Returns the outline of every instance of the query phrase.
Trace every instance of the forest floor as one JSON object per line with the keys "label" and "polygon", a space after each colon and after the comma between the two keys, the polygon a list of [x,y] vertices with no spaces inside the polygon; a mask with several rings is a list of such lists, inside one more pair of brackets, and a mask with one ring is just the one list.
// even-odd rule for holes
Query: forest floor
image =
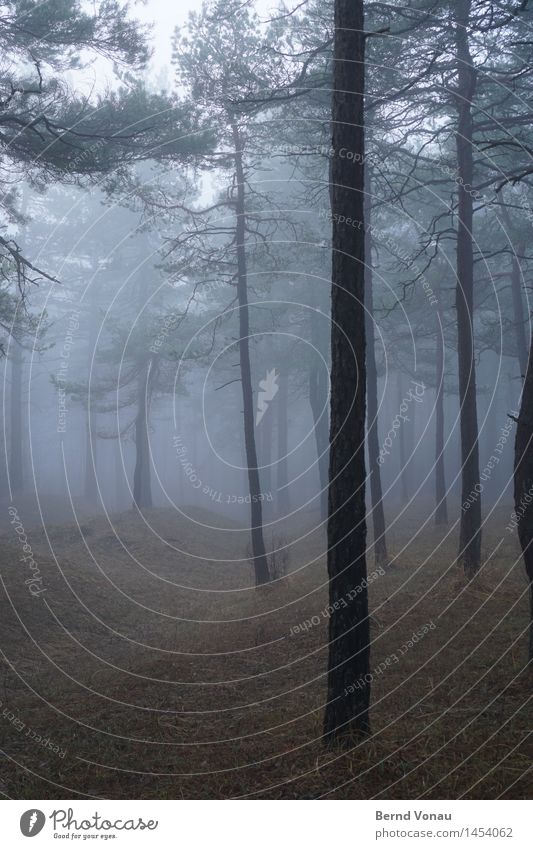
{"label": "forest floor", "polygon": [[[287,575],[263,589],[253,589],[247,553],[247,533],[207,511],[193,510],[194,524],[166,510],[153,510],[141,517],[133,513],[85,519],[83,524],[47,524],[46,532],[28,520],[25,532],[41,577],[35,598],[24,581],[31,573],[13,527],[2,529],[0,565],[2,579],[0,713],[2,743],[0,791],[9,798],[400,798],[528,798],[532,790],[532,671],[526,667],[528,606],[525,576],[515,535],[504,532],[508,509],[485,524],[483,547],[487,559],[479,576],[468,585],[455,565],[456,530],[423,527],[416,512],[391,531],[389,546],[395,557],[393,567],[370,583],[372,654],[372,681],[371,736],[340,752],[327,751],[321,743],[327,652],[327,583],[322,533],[291,528],[295,541]],[[401,654],[414,632],[425,633]],[[27,514],[19,507],[21,525]]]}

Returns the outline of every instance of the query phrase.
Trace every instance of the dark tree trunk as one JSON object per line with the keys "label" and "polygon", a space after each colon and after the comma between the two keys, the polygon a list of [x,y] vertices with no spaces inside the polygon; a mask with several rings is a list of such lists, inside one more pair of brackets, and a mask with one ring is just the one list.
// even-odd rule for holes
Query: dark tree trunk
{"label": "dark tree trunk", "polygon": [[[10,396],[10,437],[8,470],[10,487],[13,494],[23,492],[25,483],[24,478],[23,439],[23,386],[24,350],[15,337],[12,337],[11,381]],[[23,216],[26,212],[28,201],[28,188],[23,184],[21,210]],[[25,246],[24,232],[22,238],[22,250]],[[20,307],[17,305],[17,315]]]}
{"label": "dark tree trunk", "polygon": [[[7,462],[8,456],[7,452],[8,444],[8,437],[6,417],[2,416],[0,419],[0,440],[2,449],[0,452],[0,493],[7,495],[9,492],[7,470]],[[4,405],[4,396],[2,391],[0,398],[0,404]],[[6,381],[4,379],[4,386],[6,385]],[[4,362],[4,369],[5,367],[5,360]]]}
{"label": "dark tree trunk", "polygon": [[93,409],[89,409],[86,419],[86,448],[85,471],[85,484],[84,489],[85,499],[92,504],[96,504],[98,499],[96,471],[97,458],[96,425],[96,415]]}
{"label": "dark tree trunk", "polygon": [[115,500],[116,510],[118,511],[122,510],[125,500],[124,494],[126,487],[125,471],[123,467],[124,459],[122,455],[120,437],[117,437],[116,443],[114,445],[113,460],[115,483]]}
{"label": "dark tree trunk", "polygon": [[[399,452],[400,472],[400,476],[402,492],[402,500],[405,504],[409,499],[407,459],[405,431],[404,422],[402,421],[401,425],[398,429]],[[397,401],[397,406],[399,411],[404,399],[404,383],[402,374],[398,371],[397,382],[397,388],[398,392]],[[412,419],[414,404],[412,404],[409,412]]]}
{"label": "dark tree trunk", "polygon": [[[92,504],[96,504],[98,499],[97,474],[96,475],[97,463],[96,414],[89,391],[87,402],[86,435],[85,481],[84,488],[85,499]],[[96,282],[93,281],[90,290],[89,323],[89,330],[87,350],[87,375],[93,375],[93,356],[97,338],[97,325],[98,311]]]}
{"label": "dark tree trunk", "polygon": [[476,74],[469,49],[468,28],[470,20],[471,0],[458,0],[455,5],[456,25],[455,29],[458,81],[457,100],[458,122],[456,136],[456,145],[458,172],[457,276],[456,299],[458,340],[458,354],[462,480],[460,538],[458,560],[462,564],[466,576],[471,579],[481,566],[481,509],[479,455],[473,318],[474,300],[473,296],[474,280],[473,245],[473,198],[472,194],[473,176],[472,120],[471,107],[476,85]]}
{"label": "dark tree trunk", "polygon": [[518,524],[518,534],[522,551],[529,584],[530,614],[529,643],[529,660],[533,662],[533,365],[530,348],[529,361],[527,367],[518,419],[515,443],[514,494],[516,516],[515,520]]}
{"label": "dark tree trunk", "polygon": [[283,368],[280,372],[277,411],[277,452],[278,456],[277,469],[277,512],[278,518],[286,516],[290,509],[290,504],[288,484],[288,376]]}
{"label": "dark tree trunk", "polygon": [[[322,522],[327,520],[328,490],[328,463],[329,427],[327,405],[328,392],[327,375],[322,361],[317,352],[309,370],[309,400],[313,418],[314,430],[317,453],[320,491],[320,513]],[[320,328],[316,309],[311,309],[311,343],[316,352],[322,351]]]}
{"label": "dark tree trunk", "polygon": [[[511,274],[510,272],[513,309],[513,321],[515,329],[516,349],[518,362],[522,378],[525,378],[528,361],[528,354],[526,336],[526,321],[524,311],[522,292],[522,275],[519,257],[524,255],[525,247],[523,243],[517,244],[511,260]],[[508,211],[504,204],[502,205],[501,212],[510,239],[512,227],[512,222]]]}
{"label": "dark tree trunk", "polygon": [[134,506],[140,509],[152,507],[150,455],[148,432],[148,419],[150,384],[150,365],[149,360],[142,368],[138,377],[137,390],[138,398],[135,422],[135,440],[136,458],[133,485],[133,496]]}
{"label": "dark tree trunk", "polygon": [[448,524],[444,453],[444,343],[443,330],[440,310],[437,307],[436,346],[436,398],[435,402],[436,412],[435,473],[435,492],[436,498],[435,521],[436,526]]}
{"label": "dark tree trunk", "polygon": [[[517,357],[522,377],[526,374],[528,359],[525,324],[526,325],[522,295],[522,274],[519,260],[516,254],[512,257],[511,280],[514,318],[517,352]],[[523,256],[525,251],[525,244],[519,243],[516,248],[516,252],[519,256]]]}
{"label": "dark tree trunk", "polygon": [[[273,429],[273,423],[274,409],[269,409],[264,416],[258,429],[260,432],[260,453],[259,451],[261,469],[260,478],[262,493],[271,494],[272,484],[272,451]],[[264,511],[268,515],[268,509],[267,505],[271,502],[263,502],[265,504]],[[279,390],[276,399],[276,404],[279,404]]]}
{"label": "dark tree trunk", "polygon": [[249,490],[251,498],[251,538],[256,586],[269,582],[269,572],[263,534],[263,523],[260,485],[254,427],[254,407],[249,345],[249,313],[247,283],[247,265],[245,245],[245,179],[242,152],[242,139],[237,123],[233,120],[232,129],[235,154],[236,184],[235,206],[236,210],[236,229],[235,238],[237,257],[237,289],[239,308],[239,339],[240,371],[243,401],[244,433]]}
{"label": "dark tree trunk", "polygon": [[329,621],[328,691],[324,725],[325,740],[329,745],[340,741],[344,735],[369,732],[370,677],[369,673],[370,643],[366,573],[365,458],[365,409],[366,403],[364,284],[364,230],[339,223],[341,215],[364,224],[363,198],[364,186],[363,160],[364,150],[363,108],[364,92],[364,21],[362,0],[336,0],[332,121],[332,150],[346,148],[354,152],[354,161],[335,155],[331,162],[331,202],[334,215],[332,242],[331,401],[328,543],[329,600],[332,611]]}
{"label": "dark tree trunk", "polygon": [[[176,432],[180,437],[184,438],[183,423],[183,418],[184,418],[181,405],[181,398],[178,398],[175,410],[175,414]],[[178,474],[176,498],[181,506],[184,502],[184,474]]]}
{"label": "dark tree trunk", "polygon": [[388,565],[388,557],[386,541],[386,529],[379,458],[378,387],[378,378],[375,351],[375,333],[373,315],[373,285],[371,219],[371,178],[368,170],[366,175],[365,214],[365,252],[366,264],[365,268],[366,334],[367,417],[367,430],[370,484],[374,541],[374,553],[376,565],[383,566]]}
{"label": "dark tree trunk", "polygon": [[21,493],[24,489],[23,440],[22,388],[23,384],[23,353],[22,349],[16,340],[12,338],[11,377],[10,412],[10,437],[9,470],[10,485],[12,493]]}

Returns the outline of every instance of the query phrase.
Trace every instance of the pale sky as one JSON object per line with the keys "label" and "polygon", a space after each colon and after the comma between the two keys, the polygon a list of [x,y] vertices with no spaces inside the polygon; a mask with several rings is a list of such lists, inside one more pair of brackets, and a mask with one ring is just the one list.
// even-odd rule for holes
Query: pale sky
{"label": "pale sky", "polygon": [[[143,23],[152,25],[152,34],[149,42],[153,49],[153,56],[148,69],[148,75],[152,83],[165,88],[165,81],[171,87],[173,76],[171,67],[172,39],[175,27],[186,23],[189,11],[202,8],[202,0],[147,0],[132,1],[130,7],[130,17]],[[101,92],[117,86],[117,79],[109,62],[98,57],[90,66],[81,72],[75,71],[67,72],[66,77],[72,80],[74,88],[89,95],[97,91]],[[279,9],[277,0],[254,0],[251,4],[266,20]],[[168,79],[164,81],[161,75],[168,70]]]}
{"label": "pale sky", "polygon": [[[153,34],[153,42],[155,49],[152,65],[154,72],[170,65],[171,53],[171,40],[175,26],[185,24],[189,11],[202,8],[202,0],[155,0],[146,0],[145,4],[132,5],[132,16],[146,23],[154,23]],[[252,4],[258,12],[266,16],[278,7],[276,0],[256,0]]]}
{"label": "pale sky", "polygon": [[189,11],[200,8],[203,0],[161,0],[147,0],[146,4],[132,5],[132,16],[144,22],[153,24],[153,42],[155,49],[152,65],[155,71],[170,64],[171,54],[171,40],[175,26],[183,24],[186,20]]}

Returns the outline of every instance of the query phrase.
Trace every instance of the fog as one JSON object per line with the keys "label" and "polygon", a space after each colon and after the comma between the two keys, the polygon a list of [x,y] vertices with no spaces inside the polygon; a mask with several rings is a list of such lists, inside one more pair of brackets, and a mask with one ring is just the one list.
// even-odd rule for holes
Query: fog
{"label": "fog", "polygon": [[533,194],[530,32],[533,14],[529,4],[423,0],[407,6],[343,0],[286,4],[213,0],[173,5],[157,0],[141,5],[65,3],[0,3],[1,161],[0,286],[3,450],[0,461],[3,692],[0,696],[4,757],[0,777],[8,798],[184,799],[259,798],[526,799],[530,790],[530,677],[533,648],[533,365],[530,359]]}
{"label": "fog", "polygon": [[[248,527],[250,504],[236,345],[238,318],[230,272],[220,276],[199,264],[177,268],[167,257],[169,240],[186,234],[186,221],[174,221],[162,231],[126,197],[124,204],[111,203],[100,189],[52,188],[43,196],[26,187],[23,192],[28,223],[15,234],[37,267],[44,266],[55,281],[40,280],[15,304],[2,362],[6,445],[2,466],[5,495],[32,498],[44,513],[53,502],[54,521],[74,521],[79,510],[84,516],[136,509],[133,478],[136,465],[143,465],[135,435],[136,419],[144,403],[149,458],[145,480],[154,507],[174,509],[185,518],[198,506]],[[265,410],[255,427],[264,508],[272,528],[303,517],[323,527],[320,506],[322,488],[316,430],[327,430],[329,391],[328,221],[323,208],[305,205],[308,187],[294,175],[288,180],[277,155],[262,161],[260,174],[250,188],[264,192],[276,214],[268,244],[255,244],[250,280],[250,344],[257,419],[262,380],[269,380]],[[405,249],[404,232],[393,218],[387,225],[374,267],[374,291],[380,462],[384,505],[394,517],[412,506],[430,521],[435,499],[436,377],[436,311],[420,283],[414,284],[404,300],[398,293],[399,278],[408,279],[410,261],[396,259]],[[521,390],[520,366],[510,330],[515,322],[509,295],[510,259],[504,254],[493,265],[479,319],[478,385],[480,457],[485,504],[512,505],[513,427]],[[445,477],[451,511],[460,508],[460,449],[457,365],[451,321],[453,279],[452,259],[446,255],[426,273],[449,313],[440,313],[444,343],[443,382]],[[322,393],[314,422],[310,381],[320,383]],[[305,240],[282,238],[289,232],[305,231]],[[498,464],[484,468],[499,445]],[[228,226],[222,215],[211,226],[217,230]],[[318,190],[325,196],[326,186],[317,179]]]}

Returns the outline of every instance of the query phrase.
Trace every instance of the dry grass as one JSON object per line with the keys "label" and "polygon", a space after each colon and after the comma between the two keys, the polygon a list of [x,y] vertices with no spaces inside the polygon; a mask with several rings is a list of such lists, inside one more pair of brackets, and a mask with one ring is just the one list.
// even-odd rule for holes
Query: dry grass
{"label": "dry grass", "polygon": [[[525,798],[531,793],[531,674],[525,667],[528,606],[525,580],[514,537],[508,536],[470,586],[452,565],[456,542],[453,534],[436,549],[443,532],[428,528],[402,550],[418,526],[416,515],[392,536],[394,551],[402,551],[395,568],[371,584],[373,668],[393,654],[420,626],[433,621],[437,626],[372,683],[372,736],[341,753],[326,752],[320,742],[325,686],[327,619],[320,614],[327,602],[322,538],[315,532],[292,546],[289,575],[259,592],[251,588],[250,564],[233,560],[246,555],[247,536],[233,528],[225,532],[203,529],[162,510],[146,515],[160,539],[135,515],[85,520],[81,531],[74,525],[48,527],[49,544],[41,530],[28,532],[47,590],[39,600],[30,596],[23,582],[26,573],[11,532],[2,539],[2,648],[5,658],[0,689],[3,750],[0,788],[11,798],[64,798],[88,795],[105,798],[305,798],[326,796],[340,798]],[[26,736],[27,728],[49,738],[66,753],[63,758]],[[292,637],[290,628],[316,615],[320,623]],[[484,545],[487,554],[503,534],[487,528]],[[196,520],[220,526],[220,519],[196,512]],[[25,725],[18,730],[9,712]]]}

